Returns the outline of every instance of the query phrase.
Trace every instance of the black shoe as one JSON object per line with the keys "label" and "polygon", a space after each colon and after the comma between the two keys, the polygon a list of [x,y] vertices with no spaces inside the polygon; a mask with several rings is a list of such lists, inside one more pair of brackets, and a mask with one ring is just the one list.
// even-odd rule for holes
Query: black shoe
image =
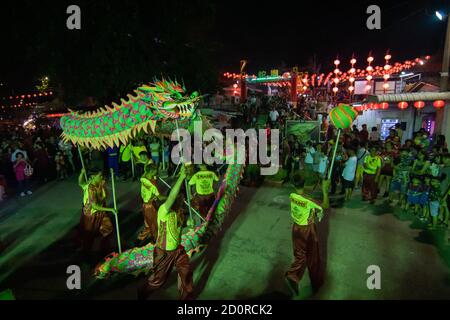
{"label": "black shoe", "polygon": [[294,281],[288,277],[285,277],[285,280],[287,285],[291,292],[294,296],[298,296],[299,293],[298,288],[298,284]]}

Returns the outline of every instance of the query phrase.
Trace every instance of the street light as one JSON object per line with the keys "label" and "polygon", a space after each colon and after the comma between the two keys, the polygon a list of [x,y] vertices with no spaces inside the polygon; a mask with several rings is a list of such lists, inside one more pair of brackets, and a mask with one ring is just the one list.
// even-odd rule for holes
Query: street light
{"label": "street light", "polygon": [[438,19],[442,21],[443,19],[443,15],[438,11],[436,11],[435,14],[436,15]]}

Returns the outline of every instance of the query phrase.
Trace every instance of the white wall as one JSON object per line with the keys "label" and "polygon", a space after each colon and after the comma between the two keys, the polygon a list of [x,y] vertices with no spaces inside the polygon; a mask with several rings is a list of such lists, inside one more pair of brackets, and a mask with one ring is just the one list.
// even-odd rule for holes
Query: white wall
{"label": "white wall", "polygon": [[[414,111],[414,107],[411,102],[407,110],[401,110],[396,106],[392,106],[387,110],[368,110],[363,112],[363,114],[357,117],[354,123],[358,126],[358,129],[361,129],[362,124],[367,124],[368,131],[371,132],[371,127],[377,126],[380,131],[381,119],[387,118],[391,118],[398,119],[402,122],[407,122],[406,130],[403,135],[403,139],[402,143],[404,143],[405,139],[411,138],[413,132],[419,130],[421,127],[423,114],[426,113],[435,112],[434,106],[427,106],[420,111],[418,109],[417,113],[415,126],[414,130],[412,127],[413,123]],[[443,121],[446,129],[446,139],[450,139],[450,131],[449,126],[450,122],[450,111],[447,111],[447,119]]]}

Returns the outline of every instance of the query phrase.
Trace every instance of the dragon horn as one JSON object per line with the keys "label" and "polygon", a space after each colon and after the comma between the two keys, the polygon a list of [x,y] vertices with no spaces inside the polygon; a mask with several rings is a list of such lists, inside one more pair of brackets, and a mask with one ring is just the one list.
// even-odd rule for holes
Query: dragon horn
{"label": "dragon horn", "polygon": [[152,132],[155,133],[156,124],[156,120],[151,120],[149,121]]}

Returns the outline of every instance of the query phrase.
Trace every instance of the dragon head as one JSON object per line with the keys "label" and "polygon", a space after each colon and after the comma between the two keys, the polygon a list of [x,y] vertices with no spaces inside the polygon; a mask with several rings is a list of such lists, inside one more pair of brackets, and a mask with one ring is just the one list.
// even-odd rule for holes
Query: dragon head
{"label": "dragon head", "polygon": [[147,102],[152,109],[167,118],[177,119],[182,118],[189,118],[192,116],[201,97],[196,91],[190,95],[186,95],[186,89],[176,82],[162,80],[160,81],[156,81],[149,85],[144,85],[138,88],[135,92],[141,97],[142,101]]}

